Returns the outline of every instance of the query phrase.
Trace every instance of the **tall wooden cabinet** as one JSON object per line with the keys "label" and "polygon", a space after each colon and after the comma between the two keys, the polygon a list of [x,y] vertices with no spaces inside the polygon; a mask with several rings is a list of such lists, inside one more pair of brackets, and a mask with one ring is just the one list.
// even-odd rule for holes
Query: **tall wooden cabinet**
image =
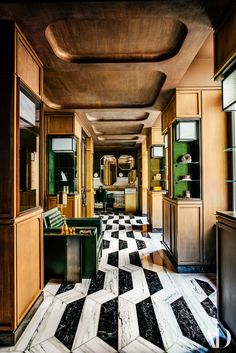
{"label": "tall wooden cabinet", "polygon": [[[0,164],[1,168],[0,179],[0,312],[0,344],[12,345],[21,332],[21,325],[25,316],[30,310],[42,292],[43,284],[43,231],[41,215],[42,211],[42,186],[40,182],[43,171],[39,169],[42,142],[40,144],[40,105],[42,90],[42,77],[43,71],[41,62],[17,26],[12,22],[0,21],[0,79],[1,87],[5,87],[1,91],[0,117],[1,121],[0,138]],[[23,108],[29,106],[34,108],[33,114]],[[34,133],[32,138],[32,129]]]}
{"label": "tall wooden cabinet", "polygon": [[[151,128],[147,136],[147,140],[148,172],[148,181],[147,204],[148,218],[151,224],[153,232],[158,230],[162,228],[162,197],[165,192],[165,166],[164,143],[164,139],[161,133],[161,127],[157,126]],[[161,154],[154,155],[155,151],[157,151]]]}
{"label": "tall wooden cabinet", "polygon": [[[81,127],[78,119],[76,113],[63,113],[59,112],[57,113],[45,113],[45,148],[46,152],[45,157],[45,162],[47,166],[45,177],[46,183],[45,187],[46,193],[46,208],[49,209],[57,206],[57,194],[59,191],[63,191],[63,180],[59,174],[60,172],[67,173],[67,168],[69,174],[73,168],[74,170],[73,181],[71,182],[75,186],[69,186],[69,179],[68,182],[68,189],[67,206],[62,210],[67,217],[81,217],[81,146]],[[52,151],[51,147],[53,139],[58,140],[59,138],[62,143],[68,139],[72,141],[73,151]],[[60,177],[61,185],[54,188],[50,188],[50,183],[55,182],[55,178],[59,180]],[[53,181],[50,173],[50,169],[54,169],[53,174],[54,176]],[[56,162],[58,162],[58,168],[62,168],[60,170],[56,170],[57,167]],[[68,176],[64,174],[64,178],[68,180]],[[72,163],[68,164],[70,159]]]}
{"label": "tall wooden cabinet", "polygon": [[[216,254],[215,242],[215,214],[217,209],[226,210],[228,206],[227,177],[227,154],[223,152],[227,145],[227,122],[226,115],[221,108],[221,91],[217,89],[199,89],[197,90],[177,90],[175,95],[163,113],[162,122],[163,132],[168,131],[169,137],[168,159],[169,163],[169,188],[168,195],[163,197],[163,218],[164,244],[177,270],[184,272],[214,270]],[[198,123],[197,137],[192,139],[178,140],[177,123],[186,121]],[[183,125],[183,132],[186,133],[186,126]]]}

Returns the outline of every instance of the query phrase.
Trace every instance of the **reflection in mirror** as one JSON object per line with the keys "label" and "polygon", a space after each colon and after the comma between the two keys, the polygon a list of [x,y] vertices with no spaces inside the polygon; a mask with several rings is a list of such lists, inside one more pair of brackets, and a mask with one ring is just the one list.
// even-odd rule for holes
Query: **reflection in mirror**
{"label": "reflection in mirror", "polygon": [[129,184],[134,184],[136,180],[136,170],[134,169],[132,170],[128,173],[128,180]]}
{"label": "reflection in mirror", "polygon": [[121,155],[118,160],[118,165],[121,170],[130,170],[135,166],[135,162],[134,158],[130,155]]}
{"label": "reflection in mirror", "polygon": [[101,183],[102,181],[103,185],[108,186],[113,184],[116,182],[117,174],[117,167],[116,158],[112,155],[104,155],[100,160],[100,173]]}

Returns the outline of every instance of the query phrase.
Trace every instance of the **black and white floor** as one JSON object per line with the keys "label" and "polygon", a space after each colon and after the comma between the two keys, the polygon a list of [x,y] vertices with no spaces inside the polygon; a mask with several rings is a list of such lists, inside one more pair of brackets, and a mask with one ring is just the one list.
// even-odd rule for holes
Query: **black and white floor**
{"label": "black and white floor", "polygon": [[213,339],[216,335],[217,330],[216,309],[216,293],[214,284],[210,277],[200,274],[177,274],[173,271],[163,266],[163,253],[161,241],[161,233],[151,233],[142,231],[142,224],[147,224],[146,219],[142,217],[119,215],[103,215],[103,254],[98,275],[96,280],[85,280],[74,285],[65,285],[52,280],[44,288],[45,299],[15,346],[10,348],[0,348],[0,352],[51,353],[62,353],[66,352],[81,353],[110,353],[115,352],[136,353],[166,352],[171,353],[208,352],[214,344]]}

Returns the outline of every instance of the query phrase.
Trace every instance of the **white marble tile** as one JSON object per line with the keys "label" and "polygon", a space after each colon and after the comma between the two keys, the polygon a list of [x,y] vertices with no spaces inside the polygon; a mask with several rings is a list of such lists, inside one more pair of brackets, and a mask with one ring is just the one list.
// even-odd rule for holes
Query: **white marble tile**
{"label": "white marble tile", "polygon": [[98,337],[95,337],[78,348],[72,351],[72,353],[113,353],[118,352],[102,340]]}
{"label": "white marble tile", "polygon": [[53,301],[54,297],[53,296],[49,296],[44,299],[44,300],[36,312],[31,320],[23,333],[17,342],[15,346],[15,350],[18,351],[22,351],[26,350],[29,343],[34,333],[38,327],[48,309],[51,305]]}
{"label": "white marble tile", "polygon": [[209,351],[207,348],[201,346],[195,342],[188,339],[189,338],[183,337],[179,339],[177,343],[176,343],[171,347],[167,350],[167,353],[191,353],[196,352],[201,353],[205,353]]}
{"label": "white marble tile", "polygon": [[56,295],[56,293],[58,290],[62,282],[62,280],[58,279],[51,279],[46,285],[44,288],[44,291],[51,293],[52,295]]}
{"label": "white marble tile", "polygon": [[133,288],[139,291],[150,295],[149,289],[147,284],[146,277],[145,277],[143,269],[141,269],[138,271],[132,272],[132,274]]}
{"label": "white marble tile", "polygon": [[144,300],[149,297],[149,294],[144,293],[139,291],[135,289],[133,289],[121,295],[120,297],[126,300],[131,302],[131,303],[135,304],[139,303],[139,302]]}
{"label": "white marble tile", "polygon": [[86,295],[84,294],[83,294],[74,289],[67,291],[58,295],[57,298],[61,300],[63,302],[67,304],[68,304],[75,301],[80,299],[84,297]]}
{"label": "white marble tile", "polygon": [[74,340],[72,349],[74,349],[80,346],[91,339],[95,337],[96,337],[97,333],[100,313],[101,307],[101,305],[93,300],[87,297],[85,301],[80,319],[79,323]]}
{"label": "white marble tile", "polygon": [[123,353],[164,353],[164,351],[160,348],[154,345],[141,337],[139,337],[133,341],[123,348],[122,349],[120,352]]}
{"label": "white marble tile", "polygon": [[182,333],[179,326],[175,316],[171,308],[170,304],[156,298],[152,297],[152,302],[154,310],[157,320],[160,331],[165,349],[166,350],[168,350],[172,345],[176,343],[178,339],[182,337]]}
{"label": "white marble tile", "polygon": [[59,324],[66,307],[66,303],[64,303],[60,300],[58,298],[54,298],[53,302],[52,303],[45,314],[43,319],[37,328],[30,342],[30,347],[32,347],[54,336],[54,335]]}
{"label": "white marble tile", "polygon": [[95,292],[90,295],[89,294],[89,298],[95,301],[100,304],[102,304],[117,297],[117,294],[115,294],[112,292],[108,292],[107,290],[103,289],[102,290]]}
{"label": "white marble tile", "polygon": [[118,266],[121,268],[126,271],[131,272],[138,271],[140,270],[140,266],[132,265],[133,264],[128,264],[124,266]]}
{"label": "white marble tile", "polygon": [[118,267],[117,269],[113,269],[113,271],[106,271],[105,280],[104,279],[104,284],[103,288],[108,292],[114,293],[117,297],[118,293]]}
{"label": "white marble tile", "polygon": [[83,295],[87,295],[88,290],[91,280],[92,279],[82,279],[82,282],[80,283],[76,283],[74,289],[83,294]]}
{"label": "white marble tile", "polygon": [[120,349],[126,346],[132,341],[136,338],[137,338],[139,334],[139,330],[137,317],[136,308],[135,304],[132,303],[126,300],[121,297],[119,297],[118,302],[119,314],[118,335],[118,345],[119,349]]}
{"label": "white marble tile", "polygon": [[65,347],[61,342],[54,337],[53,337],[49,339],[43,342],[42,342],[36,346],[32,347],[29,352],[32,353],[67,353],[71,351]]}

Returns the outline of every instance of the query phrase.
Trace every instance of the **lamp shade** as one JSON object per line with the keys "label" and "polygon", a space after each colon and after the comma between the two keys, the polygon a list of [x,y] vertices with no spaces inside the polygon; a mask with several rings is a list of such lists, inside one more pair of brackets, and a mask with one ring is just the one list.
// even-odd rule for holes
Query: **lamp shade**
{"label": "lamp shade", "polygon": [[197,122],[195,121],[181,121],[176,124],[176,141],[192,141],[197,140]]}

